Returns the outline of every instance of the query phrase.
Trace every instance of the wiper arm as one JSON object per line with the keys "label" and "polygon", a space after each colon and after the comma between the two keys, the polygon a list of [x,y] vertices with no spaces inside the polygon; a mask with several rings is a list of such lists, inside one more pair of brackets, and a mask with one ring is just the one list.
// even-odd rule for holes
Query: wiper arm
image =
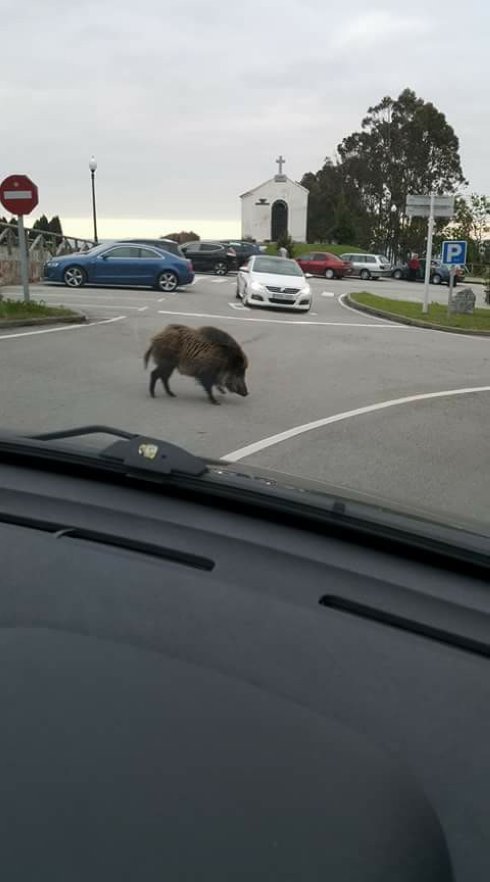
{"label": "wiper arm", "polygon": [[112,435],[120,438],[131,439],[137,437],[136,433],[131,433],[121,429],[103,425],[89,425],[76,428],[56,431],[27,436],[32,439],[45,441],[54,440],[60,440],[77,437],[81,437],[93,434],[101,434]]}
{"label": "wiper arm", "polygon": [[[208,471],[207,461],[190,453],[183,448],[165,441],[103,425],[89,425],[80,427],[21,437],[17,436],[0,437],[0,449],[35,455],[49,455],[63,461],[76,459],[123,473],[151,473],[157,476],[181,475],[189,477],[200,477]],[[72,451],[45,443],[52,441],[60,441],[95,434],[106,434],[119,439],[100,451]]]}

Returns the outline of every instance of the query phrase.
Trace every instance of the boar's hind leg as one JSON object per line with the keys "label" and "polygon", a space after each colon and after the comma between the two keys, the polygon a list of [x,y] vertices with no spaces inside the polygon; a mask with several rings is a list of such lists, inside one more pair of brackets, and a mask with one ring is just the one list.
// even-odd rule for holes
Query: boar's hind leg
{"label": "boar's hind leg", "polygon": [[157,380],[160,378],[167,394],[171,397],[176,397],[169,387],[169,379],[174,369],[174,364],[163,363],[158,365],[151,373],[149,390],[152,397],[154,397],[154,392]]}
{"label": "boar's hind leg", "polygon": [[214,377],[212,377],[207,374],[202,374],[196,378],[205,390],[212,404],[218,405],[221,403],[214,397],[213,393]]}

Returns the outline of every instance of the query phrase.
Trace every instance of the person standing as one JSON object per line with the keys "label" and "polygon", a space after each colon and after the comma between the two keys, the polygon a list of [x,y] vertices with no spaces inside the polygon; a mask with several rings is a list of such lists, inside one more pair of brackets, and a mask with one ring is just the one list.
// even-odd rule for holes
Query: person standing
{"label": "person standing", "polygon": [[416,281],[421,266],[420,261],[418,255],[414,253],[409,260],[408,265],[408,280],[414,282]]}
{"label": "person standing", "polygon": [[288,253],[287,249],[283,246],[282,246],[278,249],[279,252],[279,256],[283,258],[287,258],[288,257]]}

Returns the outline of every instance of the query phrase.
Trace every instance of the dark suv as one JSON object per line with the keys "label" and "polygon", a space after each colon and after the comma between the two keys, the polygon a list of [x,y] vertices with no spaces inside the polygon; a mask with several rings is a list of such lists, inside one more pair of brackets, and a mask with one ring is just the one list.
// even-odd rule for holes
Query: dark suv
{"label": "dark suv", "polygon": [[191,261],[195,271],[211,271],[218,275],[226,275],[229,271],[237,268],[237,256],[235,250],[230,246],[219,242],[203,241],[185,243],[181,246],[185,256]]}
{"label": "dark suv", "polygon": [[125,243],[129,243],[149,245],[149,246],[156,247],[181,257],[185,256],[180,245],[173,240],[162,238],[157,239],[143,238],[134,238],[130,239],[119,240]]}
{"label": "dark suv", "polygon": [[236,252],[237,260],[237,266],[239,267],[246,263],[251,256],[261,254],[262,252],[260,248],[257,244],[241,240],[221,240],[222,244],[231,247]]}

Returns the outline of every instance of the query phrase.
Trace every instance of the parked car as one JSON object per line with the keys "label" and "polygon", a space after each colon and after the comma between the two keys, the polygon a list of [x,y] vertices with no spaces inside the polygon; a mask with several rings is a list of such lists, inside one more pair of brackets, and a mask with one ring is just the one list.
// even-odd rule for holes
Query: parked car
{"label": "parked car", "polygon": [[340,279],[347,275],[352,274],[352,264],[348,261],[341,258],[329,252],[310,252],[296,258],[297,262],[304,272],[313,275],[323,276],[328,279]]}
{"label": "parked car", "polygon": [[391,273],[391,265],[389,260],[386,256],[378,254],[345,253],[340,256],[342,260],[347,261],[352,265],[352,275],[359,276],[362,280],[375,279],[387,276]]}
{"label": "parked car", "polygon": [[186,257],[191,260],[194,270],[199,271],[211,271],[218,275],[226,275],[229,271],[237,268],[237,256],[235,251],[231,246],[223,244],[219,242],[203,241],[184,243],[181,247]]}
{"label": "parked car", "polygon": [[131,238],[133,239],[118,240],[118,242],[126,244],[129,243],[141,244],[159,248],[167,252],[172,253],[181,257],[185,257],[184,253],[179,243],[178,243],[173,240],[162,238],[155,239],[137,238]]}
{"label": "parked car", "polygon": [[257,244],[242,240],[221,240],[222,244],[230,247],[235,251],[237,259],[237,267],[238,267],[246,263],[251,256],[263,253]]}
{"label": "parked car", "polygon": [[246,265],[238,270],[236,295],[237,299],[241,299],[244,305],[281,308],[289,308],[296,311],[306,312],[310,310],[312,302],[312,292],[302,270],[295,260],[272,256],[261,255],[251,257]]}
{"label": "parked car", "polygon": [[54,257],[46,262],[43,269],[43,278],[48,281],[63,283],[71,288],[79,288],[86,284],[146,286],[155,287],[164,292],[172,292],[179,286],[191,284],[194,277],[191,265],[187,259],[152,247],[128,243],[113,243],[98,246],[86,252]]}
{"label": "parked car", "polygon": [[[434,284],[449,284],[450,276],[450,267],[442,263],[439,259],[431,261],[430,282]],[[391,273],[392,277],[398,280],[403,279],[408,280],[409,276],[409,269],[407,263],[397,263],[393,268]],[[425,259],[420,259],[420,267],[417,273],[416,281],[424,281],[425,277],[425,269],[426,263]],[[464,269],[456,266],[454,284],[456,285],[464,279]]]}

